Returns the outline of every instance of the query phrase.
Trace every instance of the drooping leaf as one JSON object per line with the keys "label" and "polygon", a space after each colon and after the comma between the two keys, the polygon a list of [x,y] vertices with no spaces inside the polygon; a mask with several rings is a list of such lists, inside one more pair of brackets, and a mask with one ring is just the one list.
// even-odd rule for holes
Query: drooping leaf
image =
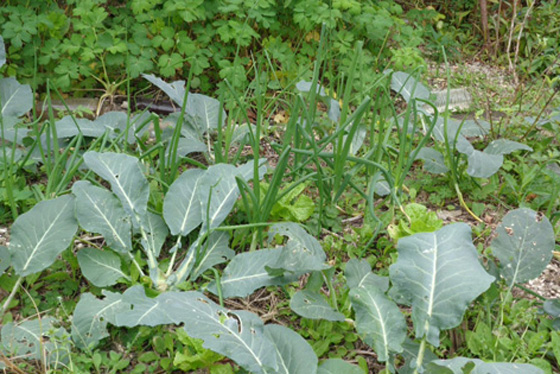
{"label": "drooping leaf", "polygon": [[186,236],[202,223],[202,204],[200,198],[203,184],[201,184],[205,171],[197,169],[189,169],[181,174],[170,187],[164,199],[163,208],[163,216],[170,230],[172,235],[179,235]]}
{"label": "drooping leaf", "polygon": [[351,259],[347,262],[345,270],[345,275],[347,282],[347,284],[350,289],[362,287],[375,287],[385,293],[389,287],[389,282],[388,278],[379,276],[373,273],[369,264],[366,260]]}
{"label": "drooping leaf", "polygon": [[279,258],[276,264],[268,266],[274,269],[281,269],[295,273],[302,273],[327,269],[329,266],[325,264],[326,260],[326,256],[320,244],[314,237],[310,235],[298,224],[291,222],[274,224],[269,231],[269,242],[276,235],[280,235],[288,237],[288,241]]}
{"label": "drooping leaf", "polygon": [[407,329],[406,322],[403,315],[398,307],[394,302],[387,298],[381,290],[374,286],[362,284],[361,286],[351,289],[350,294],[352,305],[356,315],[356,327],[358,332],[365,337],[365,341],[370,344],[377,354],[378,361],[384,362],[388,360],[393,353],[399,353],[403,350],[402,345],[407,333]]}
{"label": "drooping leaf", "polygon": [[396,92],[400,94],[407,103],[412,99],[417,99],[415,98],[426,100],[430,99],[430,93],[428,89],[421,83],[417,81],[414,77],[406,73],[402,72],[395,72],[392,74],[391,85],[391,89]]}
{"label": "drooping leaf", "polygon": [[464,374],[463,367],[471,365],[473,369],[468,373],[473,374],[545,374],[542,370],[530,364],[506,363],[498,363],[492,362],[488,363],[481,360],[461,357],[457,357],[449,360],[438,360],[430,362],[427,366],[427,372],[432,373],[438,373],[438,367],[442,367],[450,369],[452,374]]}
{"label": "drooping leaf", "polygon": [[417,338],[427,337],[428,342],[437,347],[439,343],[439,334],[441,330],[453,328],[461,322],[465,311],[470,303],[490,286],[494,278],[487,274],[479,262],[476,249],[472,243],[470,227],[463,223],[455,223],[432,233],[422,233],[402,238],[398,243],[399,260],[389,268],[391,281],[394,288],[393,292],[402,297],[412,306],[412,318]]}
{"label": "drooping leaf", "polygon": [[485,148],[484,152],[490,154],[495,155],[502,154],[500,155],[509,154],[518,150],[532,151],[532,148],[524,144],[501,138],[503,139],[498,139],[493,141]]}
{"label": "drooping leaf", "polygon": [[4,272],[11,264],[10,253],[8,250],[8,248],[4,246],[0,246],[0,277]]}
{"label": "drooping leaf", "polygon": [[329,359],[324,361],[319,365],[318,369],[317,374],[365,374],[361,368],[355,365],[353,365],[341,359],[335,358],[333,359]]}
{"label": "drooping leaf", "polygon": [[96,346],[99,341],[109,335],[106,327],[107,323],[116,324],[116,317],[129,309],[128,305],[122,301],[122,295],[104,290],[102,292],[104,298],[98,299],[90,293],[83,293],[74,311],[72,319],[72,338],[75,344],[80,348],[92,348]]}
{"label": "drooping leaf", "polygon": [[265,335],[274,343],[277,354],[278,369],[277,373],[282,374],[315,374],[317,371],[318,359],[310,344],[297,333],[290,329],[280,325],[269,324],[265,326]]}
{"label": "drooping leaf", "polygon": [[18,217],[12,226],[10,243],[8,248],[11,254],[13,268],[18,275],[25,276],[44,270],[54,262],[57,256],[69,246],[78,228],[74,213],[74,198],[68,194],[51,200],[40,202],[27,212]]}
{"label": "drooping leaf", "polygon": [[119,256],[109,251],[103,251],[92,248],[84,248],[78,252],[77,257],[83,275],[94,285],[98,287],[103,287],[110,286],[116,283],[119,278],[128,278],[126,274],[123,273],[120,267],[121,264]]}
{"label": "drooping leaf", "polygon": [[442,154],[434,149],[432,148],[424,147],[417,153],[416,159],[420,159],[424,161],[424,169],[429,172],[437,174],[441,174],[445,173],[449,170],[445,164],[444,158]]}
{"label": "drooping leaf", "polygon": [[100,153],[92,151],[84,153],[84,161],[88,167],[111,184],[112,190],[120,200],[125,211],[131,216],[133,227],[138,228],[140,225],[140,217],[144,216],[147,209],[147,203],[149,195],[149,184],[142,171],[137,158],[123,154],[110,152]]}
{"label": "drooping leaf", "polygon": [[223,263],[232,258],[236,254],[233,250],[229,248],[229,236],[228,232],[222,231],[214,231],[209,236],[207,245],[203,247],[204,251],[198,263],[193,270],[192,280],[196,280],[206,270],[218,264]]}
{"label": "drooping leaf", "polygon": [[143,224],[146,234],[146,240],[142,238],[142,244],[145,250],[148,250],[152,252],[154,257],[158,257],[161,249],[168,235],[168,230],[166,225],[162,218],[159,215],[148,212],[145,217]]}
{"label": "drooping leaf", "polygon": [[111,192],[99,187],[95,186],[88,181],[78,181],[72,186],[72,191],[76,198],[76,216],[82,228],[88,231],[101,234],[105,239],[110,247],[119,252],[125,253],[132,250],[131,237],[131,230],[132,226],[130,217],[123,208],[120,201]]}
{"label": "drooping leaf", "polygon": [[61,369],[65,367],[69,360],[70,354],[70,345],[66,338],[67,333],[62,327],[58,327],[60,323],[52,317],[47,316],[40,319],[27,320],[17,324],[10,322],[6,324],[2,327],[0,348],[3,348],[2,353],[9,358],[18,357],[24,357],[31,360],[37,360],[43,362],[45,366],[54,369]]}
{"label": "drooping leaf", "polygon": [[21,85],[15,78],[9,77],[11,78],[5,78],[0,80],[0,115],[3,117],[19,117],[27,113],[33,107],[33,96],[31,88],[29,85]]}
{"label": "drooping leaf", "polygon": [[491,244],[492,252],[500,262],[500,275],[506,279],[508,285],[527,282],[539,276],[552,259],[555,242],[554,230],[548,219],[543,216],[539,216],[535,211],[525,208],[520,208],[510,212],[504,217],[502,222],[496,229],[497,235]]}
{"label": "drooping leaf", "polygon": [[[203,230],[216,228],[224,221],[231,211],[239,195],[238,186],[234,177],[238,175],[237,168],[228,164],[218,164],[209,167],[202,178],[201,185],[205,187],[199,191],[199,196],[202,207],[203,217]],[[208,210],[205,208],[209,204]]]}
{"label": "drooping leaf", "polygon": [[185,90],[185,81],[176,81],[171,83],[167,83],[161,79],[153,75],[141,74],[144,78],[162,90],[172,100],[182,108],[184,98]]}
{"label": "drooping leaf", "polygon": [[[277,263],[283,249],[279,249],[272,249],[260,250],[253,252],[247,252],[236,255],[224,270],[221,280],[222,293],[224,297],[244,297],[250,294],[255,290],[262,287],[272,285],[284,285],[298,278],[281,276],[274,276],[269,274],[265,267],[274,267]],[[217,290],[215,284],[211,284],[208,290],[216,294]]]}

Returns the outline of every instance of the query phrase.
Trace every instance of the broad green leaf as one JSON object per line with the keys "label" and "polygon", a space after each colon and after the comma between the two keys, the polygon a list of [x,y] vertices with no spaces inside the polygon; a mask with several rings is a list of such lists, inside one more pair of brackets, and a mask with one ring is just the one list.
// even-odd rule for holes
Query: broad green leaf
{"label": "broad green leaf", "polygon": [[244,311],[231,311],[219,306],[199,292],[168,292],[161,294],[155,298],[148,298],[142,286],[135,286],[124,292],[123,299],[131,306],[117,316],[116,325],[121,326],[127,326],[146,325],[153,326],[172,323],[179,324],[184,323],[184,329],[190,337],[204,340],[204,347],[226,356],[233,360],[246,369],[255,373],[264,373],[265,367],[274,370],[278,368],[275,345],[264,335],[264,324],[257,315]]}
{"label": "broad green leaf", "polygon": [[131,228],[132,228],[130,216],[124,210],[118,198],[109,191],[99,187],[95,186],[88,181],[77,181],[72,187],[72,191],[76,198],[76,216],[81,227],[88,231],[101,234],[105,239],[109,247],[119,252],[126,253],[132,250],[131,237]]}
{"label": "broad green leaf", "polygon": [[202,187],[198,193],[202,208],[203,224],[203,229],[208,230],[216,228],[224,221],[231,211],[239,195],[238,185],[234,177],[239,174],[237,168],[228,164],[219,164],[208,167],[200,182]]}
{"label": "broad green leaf", "polygon": [[[243,297],[247,296],[257,289],[265,286],[274,285],[283,285],[295,280],[295,277],[275,276],[270,275],[265,267],[274,267],[282,253],[283,248],[278,249],[269,249],[243,253],[236,255],[224,270],[221,280],[222,293],[225,298],[232,297]],[[208,288],[210,292],[216,294],[217,292],[215,284],[211,284]]]}
{"label": "broad green leaf", "polygon": [[500,273],[511,287],[514,283],[524,283],[539,276],[552,259],[555,242],[554,230],[546,217],[538,215],[535,211],[525,208],[520,208],[510,212],[504,217],[502,222],[496,229],[497,235],[491,244],[492,252],[498,259],[500,263]]}
{"label": "broad green leaf", "polygon": [[13,268],[18,275],[25,276],[44,270],[54,262],[57,256],[69,246],[78,228],[74,214],[74,198],[68,194],[52,200],[44,201],[37,204],[30,210],[16,219],[11,230],[11,241],[8,248],[11,254]]}
{"label": "broad green leaf", "polygon": [[377,354],[377,360],[383,362],[387,361],[391,356],[392,353],[400,353],[403,349],[401,345],[406,337],[407,331],[406,322],[403,315],[398,307],[394,302],[387,298],[383,292],[377,287],[368,285],[363,285],[350,290],[350,295],[352,304],[356,317],[356,326],[357,330],[361,335],[366,337],[365,341],[372,346]]}
{"label": "broad green leaf", "polygon": [[397,247],[399,255],[396,263],[390,266],[389,271],[395,294],[401,296],[408,304],[412,305],[412,318],[417,338],[425,337],[433,346],[439,346],[439,334],[441,330],[456,327],[462,320],[464,312],[471,302],[489,287],[494,278],[486,273],[478,260],[478,254],[472,242],[470,227],[463,223],[455,223],[432,233],[420,233],[400,239]]}
{"label": "broad green leaf", "polygon": [[1,35],[0,38],[0,67],[2,67],[6,62],[6,54],[4,42],[4,41]]}
{"label": "broad green leaf", "polygon": [[103,126],[100,126],[93,121],[83,118],[75,118],[75,116],[65,116],[60,120],[56,122],[57,137],[60,138],[72,137],[77,135],[81,132],[84,136],[89,137],[99,137],[103,135],[108,129]]}
{"label": "broad green leaf", "polygon": [[99,341],[109,335],[106,327],[107,323],[116,324],[116,317],[130,309],[130,306],[122,301],[122,295],[108,291],[102,290],[103,298],[98,299],[90,293],[83,293],[74,311],[72,319],[72,339],[78,348],[86,348],[90,349],[96,346]]}
{"label": "broad green leaf", "polygon": [[161,79],[153,75],[141,74],[144,78],[162,90],[166,94],[177,104],[182,108],[184,98],[185,90],[185,81],[176,81],[171,83],[167,83]]}
{"label": "broad green leaf", "polygon": [[341,359],[335,358],[333,359],[329,359],[322,362],[318,368],[317,374],[365,374],[361,368],[357,366],[351,364]]}
{"label": "broad green leaf", "polygon": [[104,287],[113,285],[121,278],[128,278],[127,275],[122,272],[120,267],[121,263],[119,256],[109,251],[103,251],[92,248],[84,248],[78,252],[77,257],[83,275],[94,285],[98,287]]}
{"label": "broad green leaf", "polygon": [[375,287],[385,293],[389,287],[389,281],[387,277],[382,277],[372,273],[369,263],[365,260],[350,259],[347,263],[345,269],[345,275],[347,282],[347,284],[350,289],[362,287],[368,288],[371,287]]}
{"label": "broad green leaf", "polygon": [[379,196],[386,196],[390,194],[391,190],[389,184],[384,179],[375,183],[374,188],[375,193]]}
{"label": "broad green leaf", "polygon": [[484,153],[495,155],[502,154],[500,155],[507,154],[514,152],[518,150],[532,151],[533,149],[526,145],[513,141],[505,139],[498,139],[493,141],[485,148]]}
{"label": "broad green leaf", "polygon": [[449,170],[445,164],[444,158],[442,154],[432,148],[424,147],[417,153],[416,159],[420,159],[424,161],[424,169],[429,172],[437,174],[441,174],[445,173]]}
{"label": "broad green leaf", "polygon": [[200,198],[203,187],[208,190],[209,186],[204,186],[202,182],[205,171],[197,169],[189,169],[181,174],[170,187],[164,199],[163,208],[163,217],[169,228],[172,235],[179,235],[186,236],[202,223],[202,206]]}
{"label": "broad green leaf", "polygon": [[84,153],[84,161],[88,167],[111,184],[112,190],[120,200],[124,209],[132,218],[132,223],[134,228],[140,227],[140,217],[144,216],[146,212],[149,195],[149,184],[142,171],[137,158],[123,154],[110,152],[100,153],[92,151]]}
{"label": "broad green leaf", "polygon": [[154,257],[158,257],[160,253],[162,247],[168,235],[168,230],[166,225],[162,218],[158,215],[147,211],[143,225],[146,232],[146,240],[142,238],[142,244],[145,250],[149,250],[153,255]]}
{"label": "broad green leaf", "polygon": [[[205,95],[193,93],[189,93],[187,101],[186,113],[190,116],[192,121],[201,133],[209,132],[210,130],[215,129],[224,125],[226,118],[226,113],[221,107],[219,101],[215,99]],[[220,112],[221,114],[221,123],[219,122],[220,118]]]}
{"label": "broad green leaf", "polygon": [[468,161],[467,174],[473,177],[480,178],[488,178],[496,173],[503,164],[503,156],[500,154],[495,155],[482,152],[477,150],[473,150],[473,152],[468,155]]}
{"label": "broad green leaf", "polygon": [[334,99],[330,99],[329,105],[328,116],[333,122],[338,123],[340,119],[341,114],[341,110],[340,105],[338,101]]}
{"label": "broad green leaf", "polygon": [[19,117],[27,113],[33,107],[33,96],[31,88],[29,85],[22,85],[14,78],[8,78],[0,79],[0,115],[3,117]]}
{"label": "broad green leaf", "polygon": [[315,319],[322,319],[330,321],[344,321],[346,316],[331,307],[323,295],[317,292],[306,290],[295,292],[290,301],[290,308],[296,313],[304,318]]}
{"label": "broad green leaf", "polygon": [[71,347],[70,343],[67,339],[67,333],[62,327],[58,327],[61,323],[52,317],[46,316],[39,319],[27,320],[17,324],[10,322],[2,326],[0,350],[3,354],[9,358],[25,358],[44,362],[45,365],[51,369],[63,369],[69,361]]}
{"label": "broad green leaf", "polygon": [[11,262],[10,257],[10,252],[9,252],[7,247],[3,246],[0,246],[0,275],[2,275],[6,269],[10,266]]}
{"label": "broad green leaf", "polygon": [[274,343],[277,354],[278,369],[277,373],[282,374],[315,374],[317,371],[318,360],[316,355],[309,343],[293,330],[280,325],[269,324],[265,326],[265,335]]}
{"label": "broad green leaf", "polygon": [[277,235],[288,236],[288,241],[279,258],[276,264],[268,266],[274,269],[281,269],[296,273],[302,273],[330,268],[326,263],[326,256],[320,244],[314,237],[310,235],[298,224],[291,222],[274,224],[269,231],[269,242]]}
{"label": "broad green leaf", "polygon": [[[545,374],[542,370],[532,365],[527,364],[509,363],[488,363],[481,360],[461,357],[457,357],[449,360],[438,360],[430,362],[427,366],[427,372],[430,373],[439,374],[438,367],[442,367],[450,369],[452,374],[464,374],[463,367],[468,366],[472,366],[472,370],[468,374]],[[447,373],[442,371],[441,371],[441,373]]]}
{"label": "broad green leaf", "polygon": [[[190,138],[180,137],[178,143],[176,154],[180,157],[185,158],[189,153],[205,152],[208,150],[206,144],[197,139]],[[166,153],[169,153],[169,146],[166,151]]]}
{"label": "broad green leaf", "polygon": [[[246,181],[252,180],[254,176],[254,159],[244,164],[238,166],[237,169],[236,175],[242,178]],[[259,179],[262,179],[266,173],[267,169],[266,163],[269,161],[265,158],[261,158],[257,161],[259,162],[258,173]]]}
{"label": "broad green leaf", "polygon": [[229,248],[229,233],[224,231],[214,231],[209,236],[208,241],[204,247],[203,245],[203,253],[193,271],[192,280],[195,280],[208,269],[218,264],[223,263],[232,258],[236,254],[233,250]]}
{"label": "broad green leaf", "polygon": [[408,104],[412,99],[419,99],[428,100],[430,97],[430,93],[428,89],[421,83],[417,81],[414,77],[404,72],[395,72],[392,74],[391,85],[391,89],[396,92],[400,94]]}

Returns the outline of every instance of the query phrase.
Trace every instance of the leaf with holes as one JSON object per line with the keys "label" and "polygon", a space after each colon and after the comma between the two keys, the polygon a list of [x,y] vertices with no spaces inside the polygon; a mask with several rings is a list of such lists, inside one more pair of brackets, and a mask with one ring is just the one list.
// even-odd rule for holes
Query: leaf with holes
{"label": "leaf with holes", "polygon": [[72,317],[72,339],[79,348],[86,348],[90,349],[96,346],[99,341],[109,335],[106,327],[107,323],[116,324],[116,316],[129,310],[129,306],[122,301],[122,295],[108,291],[102,290],[103,299],[98,299],[90,293],[84,293],[77,304]]}
{"label": "leaf with holes", "polygon": [[81,227],[88,231],[101,234],[107,242],[108,246],[116,251],[124,253],[131,251],[132,247],[131,238],[131,228],[132,228],[130,216],[124,210],[118,198],[106,189],[95,186],[88,181],[77,181],[72,187],[72,191],[76,198],[76,216]]}
{"label": "leaf with holes", "polygon": [[441,330],[456,327],[462,320],[465,311],[471,302],[489,287],[495,278],[488,275],[478,260],[478,254],[471,240],[471,228],[463,223],[456,223],[444,227],[432,233],[420,233],[400,239],[397,247],[399,256],[397,262],[390,266],[389,270],[394,294],[403,298],[407,304],[412,305],[412,319],[417,339],[425,336],[433,346],[439,346],[439,334]]}
{"label": "leaf with holes", "polygon": [[119,198],[126,213],[131,216],[133,227],[137,229],[140,225],[140,217],[144,216],[147,210],[147,204],[149,196],[149,187],[148,182],[143,173],[137,158],[123,154],[110,152],[99,153],[91,151],[84,154],[84,161],[88,167],[111,184],[113,193]]}
{"label": "leaf with holes", "polygon": [[16,219],[11,230],[11,240],[8,248],[11,254],[12,265],[16,273],[21,276],[26,276],[44,270],[54,262],[57,256],[69,246],[78,228],[74,213],[74,198],[68,194],[52,200],[40,202],[27,212]]}
{"label": "leaf with holes", "polygon": [[128,276],[122,272],[120,267],[121,263],[119,256],[109,251],[103,251],[92,248],[84,248],[78,252],[77,259],[83,274],[92,284],[98,287],[104,287],[113,285],[121,278],[128,278]]}
{"label": "leaf with holes", "polygon": [[497,235],[491,244],[492,252],[500,262],[500,273],[506,280],[510,286],[516,283],[524,283],[539,276],[550,262],[552,258],[555,245],[555,237],[553,227],[547,218],[530,209],[520,208],[510,212],[503,218],[502,222],[496,229]]}

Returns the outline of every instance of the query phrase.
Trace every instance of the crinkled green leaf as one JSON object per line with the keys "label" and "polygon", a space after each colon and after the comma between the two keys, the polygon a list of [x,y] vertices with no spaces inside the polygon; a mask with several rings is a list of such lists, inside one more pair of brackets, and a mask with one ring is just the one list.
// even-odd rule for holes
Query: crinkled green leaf
{"label": "crinkled green leaf", "polygon": [[274,343],[277,354],[278,369],[277,374],[316,374],[318,361],[316,355],[309,343],[294,331],[286,327],[279,325],[269,324],[265,326],[265,335]]}
{"label": "crinkled green leaf", "polygon": [[148,182],[143,173],[137,158],[127,155],[118,153],[108,152],[100,153],[92,151],[84,153],[84,161],[88,167],[111,184],[112,190],[120,200],[125,211],[131,216],[133,227],[137,229],[140,225],[140,217],[144,216],[147,210],[147,204],[149,196],[149,187]]}
{"label": "crinkled green leaf", "polygon": [[19,216],[14,223],[11,230],[11,240],[8,248],[11,254],[13,268],[18,275],[25,276],[44,270],[54,262],[57,256],[69,246],[78,228],[74,213],[74,198],[68,194],[54,199],[40,202],[27,212]]}
{"label": "crinkled green leaf", "polygon": [[3,117],[19,117],[27,113],[33,107],[33,96],[31,88],[29,85],[22,85],[14,78],[8,78],[0,79],[0,115]]}
{"label": "crinkled green leaf", "polygon": [[478,260],[478,254],[472,242],[470,227],[463,223],[455,223],[432,233],[420,233],[400,239],[397,247],[399,255],[396,263],[390,266],[389,271],[395,294],[401,296],[408,304],[412,305],[412,318],[417,338],[427,337],[428,342],[437,347],[439,343],[439,334],[441,330],[456,327],[462,320],[465,311],[471,302],[489,287],[495,278],[488,275]]}
{"label": "crinkled green leaf", "polygon": [[131,237],[131,218],[124,210],[118,198],[114,196],[111,192],[102,188],[95,186],[88,181],[78,181],[72,186],[72,191],[75,196],[76,216],[81,227],[88,231],[100,234],[104,237],[107,242],[108,246],[119,252],[125,253],[132,250]]}
{"label": "crinkled green leaf", "polygon": [[552,258],[555,245],[555,237],[553,227],[547,218],[530,209],[520,208],[507,213],[496,230],[497,235],[491,244],[492,252],[500,262],[500,273],[510,285],[517,283],[524,283],[539,276],[550,262]]}
{"label": "crinkled green leaf", "polygon": [[330,321],[345,321],[345,316],[330,306],[324,296],[317,292],[306,290],[295,292],[290,301],[290,308],[296,313],[304,318],[315,319],[322,319]]}
{"label": "crinkled green leaf", "polygon": [[98,287],[105,287],[113,285],[121,278],[127,278],[127,275],[123,273],[120,267],[121,263],[119,256],[109,251],[103,251],[92,248],[84,248],[78,252],[77,257],[83,275],[94,285]]}
{"label": "crinkled green leaf", "polygon": [[436,212],[430,212],[424,205],[415,203],[408,203],[404,209],[410,220],[410,224],[408,219],[401,219],[397,225],[389,225],[388,230],[390,236],[395,240],[417,233],[426,232],[433,232],[442,227],[443,221],[437,217]]}

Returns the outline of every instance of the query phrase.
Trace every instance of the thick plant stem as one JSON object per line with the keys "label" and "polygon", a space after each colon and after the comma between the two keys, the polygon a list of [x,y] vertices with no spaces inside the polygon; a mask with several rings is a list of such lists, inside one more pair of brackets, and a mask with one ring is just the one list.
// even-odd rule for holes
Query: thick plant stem
{"label": "thick plant stem", "polygon": [[424,335],[424,337],[421,341],[418,353],[417,355],[415,368],[413,374],[418,374],[420,373],[419,369],[422,367],[424,355],[426,347],[426,338]]}
{"label": "thick plant stem", "polygon": [[20,276],[16,282],[10,294],[4,303],[2,307],[1,316],[5,313],[18,290],[23,280],[23,276]]}
{"label": "thick plant stem", "polygon": [[457,183],[455,183],[454,186],[461,206],[477,221],[481,223],[483,223],[482,219],[477,216],[474,212],[472,212],[465,202],[463,198],[462,194]]}

